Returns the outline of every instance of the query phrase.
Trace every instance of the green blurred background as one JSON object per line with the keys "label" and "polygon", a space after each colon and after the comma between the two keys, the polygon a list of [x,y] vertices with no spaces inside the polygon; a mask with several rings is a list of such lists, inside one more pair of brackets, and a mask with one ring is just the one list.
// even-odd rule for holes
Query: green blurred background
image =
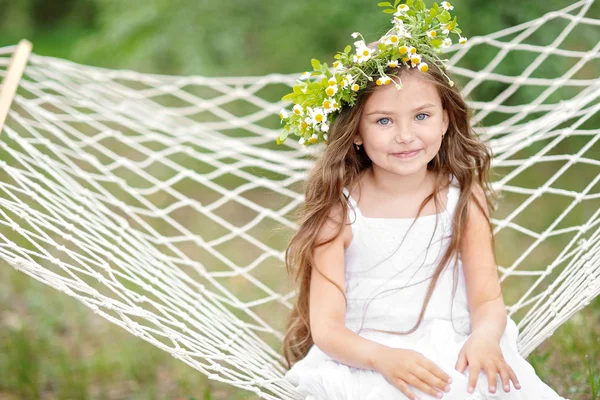
{"label": "green blurred background", "polygon": [[[351,41],[350,34],[359,30],[369,41],[378,38],[387,20],[371,0],[310,0],[283,2],[260,0],[249,1],[101,0],[0,0],[0,46],[14,45],[24,37],[33,43],[35,53],[108,68],[126,68],[144,72],[183,75],[227,76],[264,75],[270,73],[297,73],[309,69],[312,57],[329,62],[334,54]],[[252,399],[254,395],[208,380],[200,373],[95,315],[76,301],[2,264],[0,273],[0,399]],[[600,300],[596,300],[576,314],[528,357],[540,377],[562,395],[574,399],[596,399],[600,380],[598,373],[600,318]],[[461,27],[466,37],[483,35],[536,18],[547,12],[565,7],[572,2],[555,0],[525,2],[509,0],[500,3],[477,0],[452,1]],[[515,58],[510,66],[516,71],[523,70],[528,60]],[[465,66],[478,67],[481,60],[470,54]],[[600,17],[599,4],[594,4],[588,16]],[[562,47],[577,48],[582,44],[573,38]],[[547,38],[539,37],[540,42],[548,43],[557,36],[550,31]],[[597,40],[598,36],[584,37],[578,41]],[[587,74],[598,77],[600,70],[596,69]]]}

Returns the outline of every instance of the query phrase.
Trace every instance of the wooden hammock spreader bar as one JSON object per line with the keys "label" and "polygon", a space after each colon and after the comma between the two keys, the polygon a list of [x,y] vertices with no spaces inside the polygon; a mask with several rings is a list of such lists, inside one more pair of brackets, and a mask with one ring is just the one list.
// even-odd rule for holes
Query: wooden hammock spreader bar
{"label": "wooden hammock spreader bar", "polygon": [[32,43],[25,39],[22,39],[19,43],[15,52],[12,57],[8,67],[6,76],[2,83],[0,91],[0,134],[2,132],[7,115],[12,103],[21,79],[25,67],[28,61],[32,48]]}

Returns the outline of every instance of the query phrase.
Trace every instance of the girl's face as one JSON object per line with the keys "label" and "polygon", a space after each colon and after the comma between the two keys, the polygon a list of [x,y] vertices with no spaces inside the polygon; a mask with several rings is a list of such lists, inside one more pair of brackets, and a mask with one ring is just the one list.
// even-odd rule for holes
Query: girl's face
{"label": "girl's face", "polygon": [[[434,84],[418,76],[424,73],[411,71],[402,74],[403,89],[397,90],[393,83],[377,87],[365,104],[359,125],[359,133],[353,142],[363,145],[366,152],[375,167],[400,175],[411,175],[427,167],[428,162],[432,160],[440,149],[442,138],[448,127],[448,112],[442,108],[441,99]],[[399,153],[412,151],[412,153],[403,155]]]}

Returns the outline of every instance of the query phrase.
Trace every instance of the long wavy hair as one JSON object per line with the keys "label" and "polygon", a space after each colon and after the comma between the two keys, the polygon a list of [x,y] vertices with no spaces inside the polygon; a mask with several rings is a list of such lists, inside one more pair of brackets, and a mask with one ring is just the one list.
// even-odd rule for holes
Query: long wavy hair
{"label": "long wavy hair", "polygon": [[[355,106],[344,107],[330,128],[327,146],[317,160],[304,185],[305,200],[298,213],[298,229],[292,237],[286,250],[285,259],[288,275],[293,276],[296,295],[296,302],[286,322],[286,330],[282,346],[288,368],[306,355],[313,344],[309,315],[310,278],[314,267],[318,269],[314,262],[313,251],[317,247],[333,241],[344,230],[341,223],[336,235],[321,243],[316,243],[317,234],[328,218],[331,209],[337,205],[341,206],[343,222],[348,218],[348,200],[342,191],[345,186],[351,191],[362,174],[372,163],[363,147],[356,151],[353,143],[366,102],[377,88],[373,81],[360,91]],[[483,207],[473,195],[473,187],[478,184],[484,191],[488,208],[493,211],[496,197],[489,182],[490,167],[492,156],[491,150],[478,138],[471,124],[472,112],[463,98],[457,85],[451,87],[441,72],[434,63],[428,61],[429,71],[424,73],[404,67],[386,70],[386,74],[400,77],[406,73],[416,73],[436,86],[443,108],[448,111],[449,124],[438,153],[427,165],[427,169],[433,172],[435,177],[435,190],[423,201],[418,211],[417,218],[427,203],[433,198],[436,210],[442,210],[437,196],[448,183],[448,178],[452,173],[458,181],[461,191],[453,218],[453,228],[449,245],[434,272],[416,325],[411,330],[404,332],[382,331],[397,334],[410,334],[419,327],[439,276],[451,259],[457,260],[461,241],[461,233],[465,227],[468,213],[469,199],[473,197],[478,207],[483,211]],[[319,270],[322,275],[339,289],[347,303],[344,289],[334,282]],[[457,285],[457,272],[455,267],[453,298]],[[488,223],[492,231],[492,226],[488,216]],[[496,243],[492,234],[492,244]]]}

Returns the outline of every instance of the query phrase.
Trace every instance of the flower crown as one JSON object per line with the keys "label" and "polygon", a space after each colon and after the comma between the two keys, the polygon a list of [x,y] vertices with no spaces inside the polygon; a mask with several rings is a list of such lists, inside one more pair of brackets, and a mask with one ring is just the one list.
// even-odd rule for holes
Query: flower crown
{"label": "flower crown", "polygon": [[409,68],[417,68],[422,72],[427,72],[428,66],[423,57],[436,64],[448,80],[449,85],[453,86],[453,82],[445,73],[446,63],[437,55],[452,44],[452,40],[448,37],[450,32],[458,35],[460,44],[466,43],[467,39],[461,36],[462,31],[458,27],[456,16],[452,18],[449,11],[455,8],[448,2],[434,3],[430,9],[426,8],[423,0],[408,0],[404,3],[400,0],[395,0],[393,5],[389,2],[382,2],[378,4],[386,14],[393,14],[392,22],[393,27],[379,39],[377,48],[368,47],[360,33],[356,32],[352,34],[353,39],[362,38],[355,42],[355,54],[351,53],[352,48],[349,44],[343,51],[336,54],[331,71],[326,63],[321,64],[319,60],[311,59],[314,72],[304,72],[296,82],[291,93],[284,96],[281,100],[290,100],[295,104],[290,112],[283,108],[280,112],[281,123],[286,123],[277,140],[277,144],[283,143],[290,134],[297,135],[300,144],[306,146],[320,142],[328,142],[327,132],[337,117],[343,105],[354,106],[359,90],[366,87],[368,82],[377,76],[376,85],[386,85],[394,82],[397,90],[402,89],[402,82],[397,75],[389,76],[384,72],[388,67],[399,68],[403,65]]}

